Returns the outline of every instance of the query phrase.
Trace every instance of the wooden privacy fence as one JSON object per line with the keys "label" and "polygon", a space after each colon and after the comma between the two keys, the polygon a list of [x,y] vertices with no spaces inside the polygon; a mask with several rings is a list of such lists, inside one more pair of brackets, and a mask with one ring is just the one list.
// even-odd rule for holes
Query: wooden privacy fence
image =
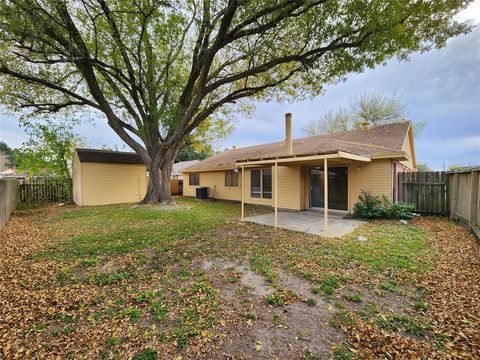
{"label": "wooden privacy fence", "polygon": [[183,192],[183,180],[177,179],[171,179],[170,181],[170,185],[171,195],[181,195]]}
{"label": "wooden privacy fence", "polygon": [[24,180],[20,187],[20,201],[24,203],[53,203],[70,202],[71,200],[70,185],[68,180],[61,180],[45,178],[39,178],[37,179],[32,179]]}
{"label": "wooden privacy fence", "polygon": [[0,179],[0,230],[4,227],[9,218],[11,214],[15,209],[18,201],[19,191],[19,181],[16,179]]}
{"label": "wooden privacy fence", "polygon": [[480,223],[480,167],[472,167],[456,171],[453,171],[448,173],[450,207],[450,216],[451,220],[459,221],[471,231],[480,239],[480,231],[479,227]]}
{"label": "wooden privacy fence", "polygon": [[445,215],[449,213],[449,208],[448,185],[446,172],[433,171],[427,172],[404,172],[398,174],[398,202],[414,203],[416,207],[416,211],[424,215]]}

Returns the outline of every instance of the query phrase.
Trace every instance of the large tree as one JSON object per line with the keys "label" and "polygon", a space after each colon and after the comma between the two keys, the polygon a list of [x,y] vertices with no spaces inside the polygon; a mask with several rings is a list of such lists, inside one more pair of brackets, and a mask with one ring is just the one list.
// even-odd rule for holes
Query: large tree
{"label": "large tree", "polygon": [[241,108],[240,100],[248,98],[267,99],[299,98],[321,94],[323,85],[381,63],[394,55],[406,60],[410,53],[444,46],[447,38],[470,31],[469,24],[455,22],[452,17],[471,2],[456,0],[363,0],[137,0],[1,0],[0,7],[0,97],[2,102],[14,108],[53,112],[72,107],[89,107],[103,114],[112,128],[146,163],[150,174],[150,180],[144,202],[170,201],[169,179],[174,159],[187,138],[207,119],[222,117],[226,112]]}

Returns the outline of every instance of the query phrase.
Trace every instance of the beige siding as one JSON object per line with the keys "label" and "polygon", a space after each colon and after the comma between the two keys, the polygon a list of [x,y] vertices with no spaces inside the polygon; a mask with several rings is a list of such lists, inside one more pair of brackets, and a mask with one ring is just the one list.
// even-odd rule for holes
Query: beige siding
{"label": "beige siding", "polygon": [[308,169],[304,166],[300,166],[300,195],[300,209],[304,209],[308,207],[308,200],[306,200],[305,194],[308,194],[308,183],[305,181],[306,177],[305,173],[307,172],[308,174]]}
{"label": "beige siding", "polygon": [[415,168],[413,162],[413,157],[411,143],[409,134],[408,133],[406,137],[402,148],[405,153],[409,156],[409,160],[404,161],[400,161],[401,164],[411,170],[415,170]]}
{"label": "beige siding", "polygon": [[74,203],[80,206],[83,206],[82,192],[81,181],[81,164],[78,157],[77,153],[75,152],[73,157],[72,168],[72,175],[73,195],[73,199]]}
{"label": "beige siding", "polygon": [[278,166],[278,191],[279,195],[278,200],[278,207],[286,209],[301,210],[301,196],[302,180],[301,175],[300,166]]}
{"label": "beige siding", "polygon": [[391,159],[386,160],[376,160],[366,164],[352,165],[350,168],[350,175],[349,177],[350,183],[349,187],[350,191],[350,198],[349,205],[350,211],[352,211],[354,205],[358,200],[358,198],[362,190],[369,191],[376,195],[386,195],[391,201],[392,197],[392,174]]}
{"label": "beige siding", "polygon": [[96,163],[81,163],[81,205],[100,205],[137,202],[143,199],[146,193],[147,185],[146,166],[139,164],[118,164]]}
{"label": "beige siding", "polygon": [[[241,187],[233,188],[235,187],[225,187],[225,171],[213,171],[209,172],[200,172],[200,186],[210,187],[210,196],[219,199],[241,201]],[[250,169],[245,169],[244,178],[245,182],[244,191],[244,199],[246,203],[265,205],[272,205],[272,199],[254,198],[250,197],[250,179],[251,173]],[[188,173],[184,173],[184,196],[195,196],[197,186],[193,186],[189,185]],[[241,182],[241,171],[239,168],[239,186]]]}
{"label": "beige siding", "polygon": [[[279,192],[279,197],[278,206],[281,208],[301,210],[301,205],[300,191],[301,187],[301,174],[299,166],[288,167],[286,166],[278,166],[279,178],[278,182]],[[225,171],[214,171],[210,172],[200,172],[200,186],[205,186],[210,188],[210,196],[214,198],[228,200],[241,200],[241,187],[225,187]],[[245,169],[244,178],[244,199],[246,203],[273,206],[273,199],[251,197],[250,193],[251,175],[251,169]],[[184,195],[189,196],[195,196],[196,186],[189,186],[188,173],[184,173]],[[241,181],[241,170],[239,170],[239,185]],[[273,179],[274,169],[272,166],[272,177]],[[272,179],[272,190],[273,191],[274,180]]]}
{"label": "beige siding", "polygon": [[[199,174],[200,186],[205,186],[210,188],[210,197],[219,199],[232,200],[236,200],[240,201],[241,195],[241,187],[225,187],[225,171],[216,171],[214,172],[203,172]],[[183,193],[186,196],[195,196],[197,186],[193,186],[189,185],[189,178],[188,174],[184,174]],[[239,171],[239,186],[240,184],[240,177],[241,175]]]}

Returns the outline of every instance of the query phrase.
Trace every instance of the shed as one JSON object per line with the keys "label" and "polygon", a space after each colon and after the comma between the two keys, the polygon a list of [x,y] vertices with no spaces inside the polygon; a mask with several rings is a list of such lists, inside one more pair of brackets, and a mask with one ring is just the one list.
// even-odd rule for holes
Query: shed
{"label": "shed", "polygon": [[136,202],[141,201],[145,195],[148,183],[146,166],[138,155],[133,152],[123,152],[93,149],[75,149],[72,167],[73,191],[73,199],[76,204],[81,206],[96,205],[101,205]]}

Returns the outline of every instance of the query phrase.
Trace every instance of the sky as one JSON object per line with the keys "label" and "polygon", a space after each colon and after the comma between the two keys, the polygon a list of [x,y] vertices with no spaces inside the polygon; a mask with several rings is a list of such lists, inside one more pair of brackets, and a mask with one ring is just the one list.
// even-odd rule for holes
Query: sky
{"label": "sky", "polygon": [[[292,103],[262,102],[255,103],[255,110],[250,117],[236,119],[234,132],[220,143],[220,148],[235,146],[239,147],[283,140],[284,136],[284,113],[293,112],[293,137],[305,136],[302,130],[309,121],[318,119],[323,112],[342,106],[348,106],[351,98],[359,94],[375,92],[398,97],[407,105],[407,118],[413,121],[427,121],[427,126],[415,141],[417,162],[427,164],[433,169],[439,170],[452,165],[480,165],[480,25],[480,0],[476,0],[469,8],[459,15],[460,19],[470,20],[477,24],[474,30],[469,34],[450,39],[443,49],[435,50],[422,54],[413,54],[408,62],[400,62],[395,59],[389,61],[384,65],[360,74],[352,74],[343,82],[327,86],[324,93],[312,100]],[[78,133],[86,138],[88,147],[115,147],[122,149],[129,149],[108,126],[104,119],[98,119],[94,122],[95,128],[89,123],[76,129]],[[26,138],[25,134],[13,117],[0,113],[0,141],[4,141],[12,148],[19,147]]]}

